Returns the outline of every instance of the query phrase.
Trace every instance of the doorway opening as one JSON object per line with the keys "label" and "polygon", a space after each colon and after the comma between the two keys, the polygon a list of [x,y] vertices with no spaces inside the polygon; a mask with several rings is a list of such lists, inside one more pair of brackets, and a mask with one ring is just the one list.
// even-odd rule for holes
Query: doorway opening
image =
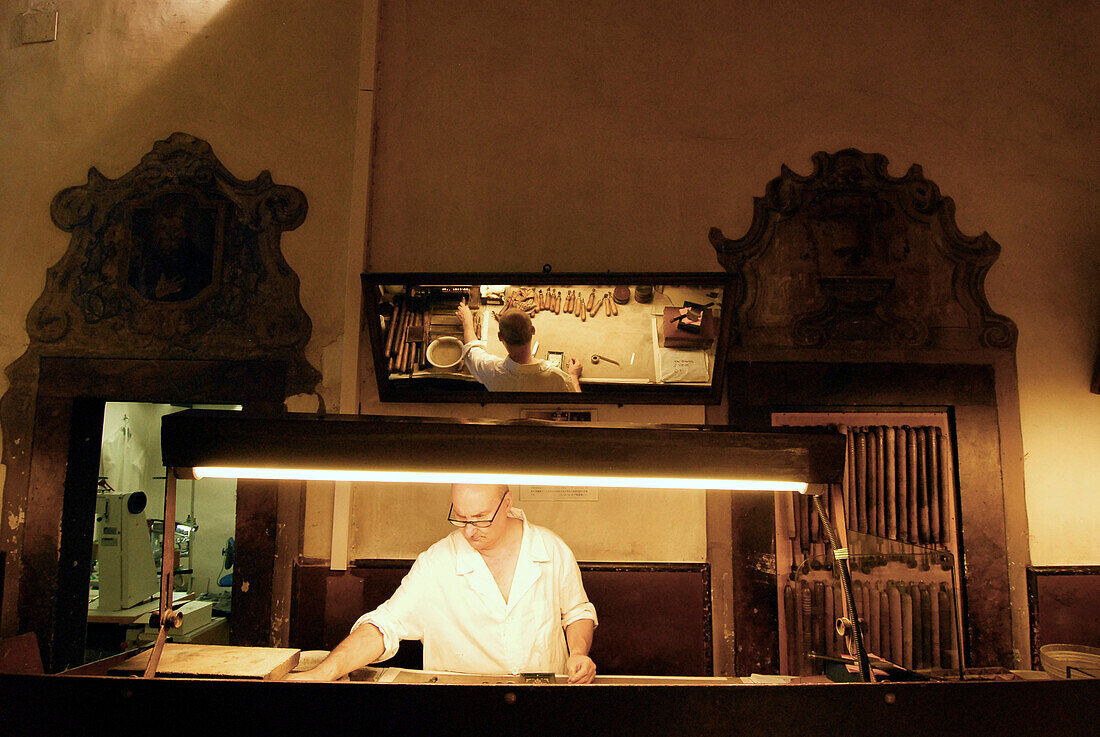
{"label": "doorway opening", "polygon": [[[174,552],[174,605],[185,612],[184,626],[169,638],[176,643],[229,644],[235,546],[237,481],[220,479],[180,480],[177,489],[177,510],[174,534],[164,543],[163,509],[166,471],[161,463],[160,426],[162,416],[197,406],[130,402],[106,402],[104,406],[95,509],[92,545],[84,661],[89,662],[151,644],[157,631],[149,625],[150,615],[159,608],[162,550]],[[241,410],[239,405],[202,405],[208,409]]]}

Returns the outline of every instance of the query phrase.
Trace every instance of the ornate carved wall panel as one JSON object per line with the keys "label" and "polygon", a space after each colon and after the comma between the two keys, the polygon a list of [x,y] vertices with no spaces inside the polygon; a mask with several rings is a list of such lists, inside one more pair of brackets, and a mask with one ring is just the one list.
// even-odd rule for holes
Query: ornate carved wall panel
{"label": "ornate carved wall panel", "polygon": [[321,377],[304,358],[303,350],[311,334],[311,322],[298,300],[299,281],[278,248],[282,231],[297,229],[306,216],[307,202],[300,189],[274,183],[266,170],[250,182],[237,179],[217,160],[208,142],[177,132],[156,144],[139,165],[118,179],[108,179],[92,167],[86,184],[68,188],[56,194],[50,209],[55,225],[73,234],[68,252],[47,273],[47,286],[29,314],[26,326],[32,343],[26,354],[7,369],[15,389],[34,371],[30,365],[38,355],[69,355],[173,358],[288,360],[290,391],[311,392]]}
{"label": "ornate carved wall panel", "polygon": [[992,311],[984,295],[984,277],[1000,252],[1000,246],[985,233],[973,238],[961,234],[954,221],[954,205],[914,164],[902,178],[888,175],[886,156],[846,149],[835,154],[815,153],[813,173],[800,177],[784,165],[780,176],[768,183],[765,196],[754,200],[754,219],[747,233],[737,241],[727,238],[719,228],[711,228],[710,240],[724,269],[739,277],[738,334],[741,345],[828,347],[869,345],[958,349],[981,348],[1013,349],[1017,330],[1011,320]]}

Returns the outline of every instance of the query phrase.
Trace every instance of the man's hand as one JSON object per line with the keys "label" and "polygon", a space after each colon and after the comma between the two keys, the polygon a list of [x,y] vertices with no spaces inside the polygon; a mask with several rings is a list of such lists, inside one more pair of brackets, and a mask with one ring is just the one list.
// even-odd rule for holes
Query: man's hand
{"label": "man's hand", "polygon": [[289,673],[284,676],[283,680],[290,681],[326,681],[330,680],[317,670],[319,669],[314,668],[309,670]]}
{"label": "man's hand", "polygon": [[459,305],[456,310],[456,314],[464,325],[468,323],[472,326],[473,322],[472,313],[467,304],[465,298]]}
{"label": "man's hand", "polygon": [[566,672],[568,676],[568,683],[573,684],[584,684],[592,682],[596,674],[596,667],[594,661],[586,655],[578,654],[569,655],[566,664]]}
{"label": "man's hand", "polygon": [[570,358],[566,371],[570,378],[570,381],[575,392],[581,392],[580,379],[583,367],[576,359]]}

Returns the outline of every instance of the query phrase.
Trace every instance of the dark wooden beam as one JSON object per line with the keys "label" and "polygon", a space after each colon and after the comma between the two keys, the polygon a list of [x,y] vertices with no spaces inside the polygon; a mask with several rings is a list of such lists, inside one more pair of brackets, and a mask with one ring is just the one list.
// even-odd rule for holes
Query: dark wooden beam
{"label": "dark wooden beam", "polygon": [[557,473],[670,477],[752,478],[829,483],[839,482],[843,471],[845,439],[838,431],[821,429],[738,432],[714,426],[639,426],[573,425],[536,421],[459,420],[432,418],[409,419],[390,416],[286,414],[269,417],[197,410],[165,416],[162,427],[163,462],[170,467],[187,468],[200,465],[247,466],[319,469],[331,468],[391,470],[408,470],[410,461],[436,472]]}

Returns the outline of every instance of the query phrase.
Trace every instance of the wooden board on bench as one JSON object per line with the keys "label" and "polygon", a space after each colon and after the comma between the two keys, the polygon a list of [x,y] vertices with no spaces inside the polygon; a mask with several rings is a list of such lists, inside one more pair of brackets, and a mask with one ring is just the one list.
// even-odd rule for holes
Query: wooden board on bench
{"label": "wooden board on bench", "polygon": [[[276,648],[166,643],[157,668],[157,676],[234,678],[247,679],[278,680],[295,667],[299,660],[300,650],[292,648]],[[135,656],[111,669],[111,675],[143,674],[148,663],[151,649]]]}

